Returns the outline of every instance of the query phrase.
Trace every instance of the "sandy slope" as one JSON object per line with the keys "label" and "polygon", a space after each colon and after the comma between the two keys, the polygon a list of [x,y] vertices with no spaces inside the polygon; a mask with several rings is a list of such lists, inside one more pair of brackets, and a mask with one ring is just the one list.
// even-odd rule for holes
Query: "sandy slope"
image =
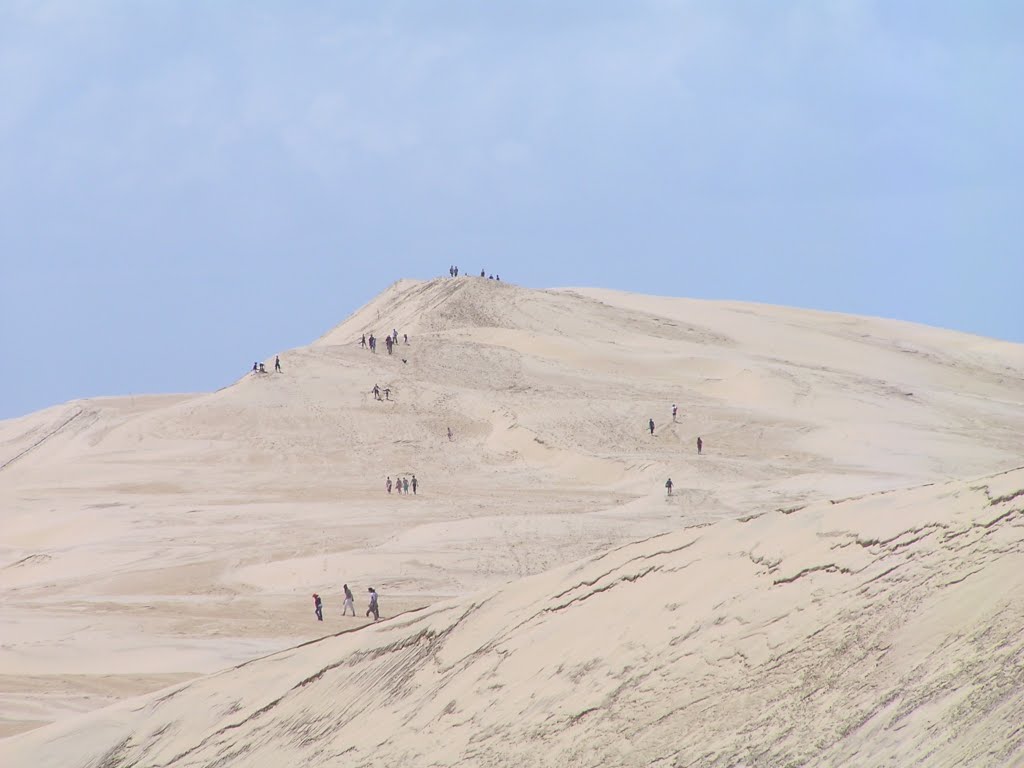
{"label": "sandy slope", "polygon": [[[978,476],[1019,466],[1024,455],[1024,348],[905,323],[752,305],[655,298],[593,290],[533,291],[473,278],[397,283],[314,344],[283,354],[284,375],[250,376],[212,394],[84,400],[0,424],[0,734],[11,733],[364,622],[338,617],[340,583],[351,583],[361,601],[369,584],[379,587],[386,616],[495,586],[636,540],[691,525],[945,479]],[[360,333],[395,328],[411,337],[393,356],[369,354],[354,344]],[[383,476],[415,472],[424,485],[415,499],[384,495]],[[309,594],[315,590],[326,596],[327,622],[313,622]],[[368,392],[375,382],[392,388],[393,402],[376,403]],[[671,474],[677,495],[666,502],[662,485]],[[692,443],[700,434],[707,454],[697,458]],[[669,423],[672,402],[682,409],[678,425]],[[653,439],[644,429],[649,416],[659,424]]]}
{"label": "sandy slope", "polygon": [[15,766],[276,766],[289,765],[574,766],[1009,765],[1024,757],[1024,468],[973,482],[954,482],[777,512],[662,535],[493,590],[442,603],[357,632],[340,634],[80,718],[0,742],[0,760]]}

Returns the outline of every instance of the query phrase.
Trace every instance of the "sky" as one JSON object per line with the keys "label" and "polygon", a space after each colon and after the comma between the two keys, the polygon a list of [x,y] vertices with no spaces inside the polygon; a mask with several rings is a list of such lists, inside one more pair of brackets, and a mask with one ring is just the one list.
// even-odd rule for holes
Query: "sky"
{"label": "sky", "polygon": [[452,263],[531,287],[595,286],[666,295],[744,300],[900,318],[1024,343],[1024,4],[1017,2],[854,2],[606,1],[428,2],[104,0],[0,0],[0,347],[7,370],[0,380],[0,419],[86,396],[213,390],[231,382],[260,360],[317,338],[399,278],[442,276]]}

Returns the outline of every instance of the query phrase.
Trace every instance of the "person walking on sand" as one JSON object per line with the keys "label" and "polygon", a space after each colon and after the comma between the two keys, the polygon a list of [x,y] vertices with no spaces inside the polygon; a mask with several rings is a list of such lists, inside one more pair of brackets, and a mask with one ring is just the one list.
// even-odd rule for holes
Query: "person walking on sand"
{"label": "person walking on sand", "polygon": [[403,478],[403,489],[404,487],[403,493],[407,495],[409,494],[409,479],[407,478]]}
{"label": "person walking on sand", "polygon": [[355,617],[354,602],[353,594],[347,584],[343,584],[344,597],[343,610],[343,616],[347,615],[347,611],[351,609],[353,618]]}
{"label": "person walking on sand", "polygon": [[388,475],[386,482],[386,489],[388,494],[391,494],[392,490],[392,482],[390,477]]}
{"label": "person walking on sand", "polygon": [[360,345],[363,349],[367,347],[367,341],[366,334],[364,333],[361,338]]}
{"label": "person walking on sand", "polygon": [[655,424],[653,420],[654,419],[649,419],[649,425],[650,434],[653,436],[655,429]]}
{"label": "person walking on sand", "polygon": [[415,475],[414,476],[413,474],[411,483],[414,496],[417,492],[418,482]]}
{"label": "person walking on sand", "polygon": [[676,404],[672,404],[672,418],[673,422],[677,422],[677,408]]}
{"label": "person walking on sand", "polygon": [[372,614],[375,621],[379,620],[379,612],[378,597],[377,593],[373,587],[369,587],[369,606],[366,612],[366,616],[368,617]]}
{"label": "person walking on sand", "polygon": [[281,373],[282,371],[279,356],[275,356],[275,372],[277,373]]}
{"label": "person walking on sand", "polygon": [[667,496],[670,497],[672,496],[672,492],[673,484],[671,478],[668,478],[665,485],[667,492]]}
{"label": "person walking on sand", "polygon": [[254,362],[252,370],[253,373],[258,373],[258,363],[256,362]]}
{"label": "person walking on sand", "polygon": [[698,437],[696,442],[698,455],[701,455],[702,451],[703,442],[701,438],[702,437]]}
{"label": "person walking on sand", "polygon": [[396,478],[396,482],[395,483],[397,492],[400,496],[403,492],[403,483],[402,478],[398,477],[400,478]]}
{"label": "person walking on sand", "polygon": [[385,400],[390,400],[390,388],[385,387],[383,391],[385,398]]}
{"label": "person walking on sand", "polygon": [[379,385],[375,384],[372,390],[371,390],[376,400],[380,400],[380,390]]}
{"label": "person walking on sand", "polygon": [[323,621],[322,608],[322,601],[320,597],[317,593],[313,593],[312,597],[313,597],[315,612],[318,621]]}
{"label": "person walking on sand", "polygon": [[447,434],[448,438],[449,441],[453,441],[453,433],[451,427],[449,426],[447,430]]}

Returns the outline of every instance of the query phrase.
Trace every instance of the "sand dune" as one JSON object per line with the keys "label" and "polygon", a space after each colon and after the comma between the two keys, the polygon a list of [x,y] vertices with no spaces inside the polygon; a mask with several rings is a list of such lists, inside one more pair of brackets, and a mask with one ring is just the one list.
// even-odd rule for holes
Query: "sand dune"
{"label": "sand dune", "polygon": [[[802,556],[801,522],[848,507],[829,500],[1002,472],[1024,464],[1024,347],[906,323],[757,305],[648,297],[597,290],[536,291],[474,278],[399,282],[310,346],[282,353],[283,375],[248,376],[213,394],[83,400],[0,424],[0,631],[0,736],[59,720],[78,746],[83,721],[67,718],[138,693],[366,623],[339,616],[341,583],[379,588],[386,615],[431,605],[429,610],[343,640],[401,636],[409,621],[445,621],[487,593],[502,612],[535,611],[570,575],[551,569],[659,534],[700,537],[728,567],[733,531],[762,531],[792,562]],[[658,663],[664,611],[648,596],[616,620],[651,641],[643,657],[614,646],[639,668]],[[908,500],[931,490],[882,494],[863,501],[898,526],[917,513]],[[359,334],[395,329],[411,338],[391,356],[358,348]],[[951,485],[926,505],[936,520],[981,512],[956,498]],[[400,747],[453,760],[474,754],[443,728],[434,738],[457,746],[434,753],[429,740]],[[383,477],[415,473],[423,484],[415,499],[384,494]],[[850,597],[842,590],[826,593],[807,627],[845,609]],[[711,614],[703,599],[681,600],[675,620],[704,625]],[[558,685],[535,694],[538,708],[576,706]],[[550,753],[588,765],[585,729],[578,748],[558,742]],[[42,742],[29,734],[2,742],[20,761]],[[137,726],[105,711],[96,738]],[[312,591],[326,597],[326,622],[312,622]],[[482,643],[509,630],[486,622],[472,630]],[[816,572],[787,586],[791,594],[834,574]],[[393,402],[377,403],[369,392],[374,383],[391,388]],[[786,626],[772,643],[795,642],[804,625]],[[285,677],[320,662],[302,653]],[[535,738],[504,754],[539,754]],[[510,734],[521,711],[498,709]],[[575,653],[557,632],[549,638],[558,653]],[[812,515],[777,513],[825,501]],[[1009,567],[1010,555],[998,551],[987,568]],[[736,582],[735,601],[760,581]],[[750,690],[739,710],[760,711]],[[662,484],[671,475],[676,494],[666,501]],[[891,736],[892,749],[911,749],[910,740]],[[998,524],[1004,538],[1021,529],[1011,522]],[[846,515],[834,527],[862,532]],[[953,614],[942,627],[968,632]],[[705,439],[705,456],[695,456],[696,435]],[[727,647],[753,652],[730,634]],[[681,406],[678,424],[668,414],[673,401]],[[239,681],[239,707],[252,705]],[[616,763],[610,740],[599,754]],[[648,417],[658,422],[653,438],[645,430]],[[623,751],[620,764],[644,764]],[[825,675],[837,664],[818,660]],[[720,526],[679,531],[719,520]],[[939,546],[935,563],[951,555]]]}
{"label": "sand dune", "polygon": [[1024,665],[1024,468],[972,482],[955,482],[778,512],[662,535],[493,590],[445,602],[357,632],[347,632],[0,743],[4,764],[40,766],[390,765],[685,766],[882,765],[993,766],[1024,759]]}

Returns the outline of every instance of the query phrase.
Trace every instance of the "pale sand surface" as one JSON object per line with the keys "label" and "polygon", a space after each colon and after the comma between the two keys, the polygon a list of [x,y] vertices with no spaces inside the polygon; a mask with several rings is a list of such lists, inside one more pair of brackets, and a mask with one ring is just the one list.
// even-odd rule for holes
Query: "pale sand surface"
{"label": "pale sand surface", "polygon": [[3,764],[41,768],[73,766],[434,766],[987,766],[1020,764],[1024,750],[1024,468],[970,482],[957,481],[728,521],[665,534],[465,598],[452,599],[359,631],[347,632],[0,742]]}
{"label": "pale sand surface", "polygon": [[[0,424],[0,733],[17,732],[337,631],[364,625],[366,586],[380,589],[385,616],[494,588],[633,541],[697,524],[764,513],[778,524],[803,517],[774,512],[816,502],[1001,471],[1024,464],[1024,347],[900,322],[756,305],[649,297],[599,290],[533,291],[473,278],[425,282],[401,281],[314,344],[282,354],[283,375],[249,376],[214,394],[83,400]],[[411,337],[393,356],[358,349],[358,334],[395,328]],[[413,473],[422,480],[421,494],[408,498],[383,493],[383,476]],[[649,631],[655,645],[664,627],[661,607],[630,609],[635,631]],[[355,589],[360,619],[340,618],[340,584],[346,581]],[[706,605],[683,602],[678,610],[693,623],[707,620]],[[325,596],[326,622],[312,620],[311,592]],[[374,383],[391,387],[394,402],[376,403],[368,392]],[[663,499],[667,475],[677,486],[672,501]],[[706,456],[695,456],[695,436],[704,436]],[[955,513],[947,499],[930,514]],[[679,424],[669,418],[672,402],[680,404]],[[649,416],[658,423],[653,439],[645,430]],[[547,653],[568,653],[557,638]]]}

